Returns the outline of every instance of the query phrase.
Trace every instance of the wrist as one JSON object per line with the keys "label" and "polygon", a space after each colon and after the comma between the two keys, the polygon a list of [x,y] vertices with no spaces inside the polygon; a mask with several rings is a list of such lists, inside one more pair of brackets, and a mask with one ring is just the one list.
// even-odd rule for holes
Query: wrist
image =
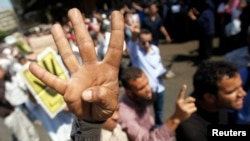
{"label": "wrist", "polygon": [[72,124],[76,127],[77,131],[88,131],[82,134],[88,134],[88,132],[95,132],[97,135],[99,131],[100,132],[102,127],[104,123],[94,122],[90,121],[92,122],[82,120],[80,119],[75,119],[74,124]]}
{"label": "wrist", "polygon": [[101,136],[99,135],[101,135],[101,131],[103,124],[104,123],[92,123],[79,119],[75,118],[75,119],[72,125],[71,138],[74,140],[80,140],[78,139],[85,140],[100,140]]}
{"label": "wrist", "polygon": [[181,122],[181,120],[179,118],[175,117],[171,117],[166,123],[167,127],[173,132],[175,132],[176,129]]}
{"label": "wrist", "polygon": [[169,120],[173,123],[172,124],[180,125],[179,124],[181,123],[181,119],[177,117],[173,116],[172,117],[171,116]]}
{"label": "wrist", "polygon": [[90,121],[86,120],[78,119],[78,121],[81,121],[92,124],[102,124],[106,121]]}

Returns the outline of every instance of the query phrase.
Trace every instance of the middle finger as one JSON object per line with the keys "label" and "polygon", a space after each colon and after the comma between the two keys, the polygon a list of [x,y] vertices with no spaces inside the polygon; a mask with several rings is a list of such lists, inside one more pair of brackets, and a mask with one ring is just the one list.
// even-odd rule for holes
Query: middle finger
{"label": "middle finger", "polygon": [[68,15],[74,29],[79,50],[84,64],[94,63],[97,61],[97,57],[95,52],[94,45],[93,41],[86,28],[86,26],[84,22],[83,17],[81,13],[78,9],[74,8],[69,11]]}

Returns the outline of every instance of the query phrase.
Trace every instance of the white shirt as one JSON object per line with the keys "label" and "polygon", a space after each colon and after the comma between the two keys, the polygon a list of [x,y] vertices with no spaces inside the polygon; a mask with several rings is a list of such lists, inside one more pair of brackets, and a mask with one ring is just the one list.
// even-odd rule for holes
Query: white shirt
{"label": "white shirt", "polygon": [[128,141],[128,139],[126,133],[124,132],[119,124],[117,124],[117,125],[113,131],[112,132],[107,130],[102,129],[101,132],[101,141]]}
{"label": "white shirt", "polygon": [[18,76],[13,76],[12,78],[12,82],[6,81],[5,84],[6,89],[5,96],[5,97],[12,106],[17,106],[24,103],[28,100],[28,96],[24,91],[18,84],[18,80],[19,82],[21,78],[17,77]]}
{"label": "white shirt", "polygon": [[155,92],[159,93],[164,91],[165,89],[165,87],[162,79],[160,76],[166,73],[166,71],[165,67],[164,67],[161,59],[160,52],[158,47],[152,44],[151,43],[150,49],[151,50],[147,53],[139,47],[138,43],[137,42],[129,41],[128,45],[129,51],[129,55],[131,59],[132,65],[141,69],[147,76],[149,80],[149,83],[153,92]]}
{"label": "white shirt", "polygon": [[[111,35],[111,33],[109,32],[105,32],[104,37],[105,38],[100,37],[102,38],[98,38],[99,44],[100,45],[96,46],[96,51],[98,59],[101,60],[104,58],[107,52],[108,48]],[[126,47],[126,45],[125,40],[123,46],[123,51],[125,51]]]}

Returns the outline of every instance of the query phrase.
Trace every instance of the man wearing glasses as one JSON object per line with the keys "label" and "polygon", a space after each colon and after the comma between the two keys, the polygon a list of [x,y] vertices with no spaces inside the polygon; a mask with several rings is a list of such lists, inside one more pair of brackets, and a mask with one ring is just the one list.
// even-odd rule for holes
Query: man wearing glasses
{"label": "man wearing glasses", "polygon": [[152,41],[152,34],[149,30],[145,29],[139,29],[139,26],[134,25],[132,29],[132,39],[128,44],[128,50],[132,66],[139,68],[143,70],[147,76],[149,80],[149,83],[155,98],[156,98],[153,105],[154,106],[155,118],[156,127],[162,125],[163,121],[163,109],[164,101],[165,87],[163,82],[163,78],[166,78],[167,70],[163,65],[161,57],[159,48],[155,45],[151,43]]}

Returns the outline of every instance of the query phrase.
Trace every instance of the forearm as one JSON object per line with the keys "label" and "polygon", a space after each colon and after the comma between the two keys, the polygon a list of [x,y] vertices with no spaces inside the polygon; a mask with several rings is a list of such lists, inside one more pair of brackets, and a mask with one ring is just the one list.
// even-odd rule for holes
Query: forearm
{"label": "forearm", "polygon": [[137,41],[137,40],[139,36],[140,30],[138,26],[137,27],[133,27],[133,25],[130,30],[131,30],[132,34],[132,40],[133,42]]}
{"label": "forearm", "polygon": [[177,128],[181,122],[180,119],[179,119],[175,117],[171,117],[168,121],[166,121],[165,125],[173,132],[175,132]]}
{"label": "forearm", "polygon": [[166,38],[170,36],[169,35],[165,27],[163,26],[162,25],[160,29],[161,31]]}

